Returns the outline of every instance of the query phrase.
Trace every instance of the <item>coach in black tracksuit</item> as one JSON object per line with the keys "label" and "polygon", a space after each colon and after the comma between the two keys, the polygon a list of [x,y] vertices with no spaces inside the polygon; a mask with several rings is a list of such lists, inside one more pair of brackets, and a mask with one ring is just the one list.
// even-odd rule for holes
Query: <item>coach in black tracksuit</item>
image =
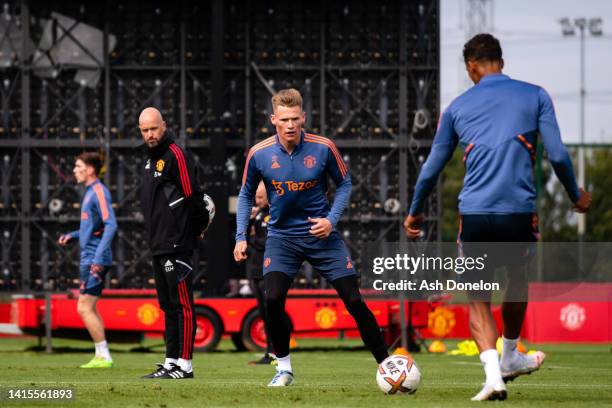
{"label": "coach in black tracksuit", "polygon": [[194,310],[191,256],[196,245],[196,238],[192,223],[193,201],[194,191],[197,187],[195,176],[195,167],[192,157],[174,142],[166,127],[159,110],[147,107],[140,115],[139,126],[148,156],[143,169],[141,192],[141,201],[148,240],[153,256],[153,266],[157,293],[160,306],[165,316],[166,358],[164,364],[158,364],[158,370],[142,378],[166,378],[170,379],[193,378],[193,372],[191,362],[196,329],[196,320]]}

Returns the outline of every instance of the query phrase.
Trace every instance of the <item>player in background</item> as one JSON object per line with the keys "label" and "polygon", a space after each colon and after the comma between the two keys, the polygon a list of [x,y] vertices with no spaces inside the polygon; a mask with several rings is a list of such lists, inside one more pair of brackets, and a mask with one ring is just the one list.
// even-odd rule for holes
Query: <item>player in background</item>
{"label": "player in background", "polygon": [[[459,196],[459,211],[462,216],[458,242],[532,242],[536,239],[533,222],[536,209],[532,163],[539,134],[555,173],[562,183],[575,207],[576,212],[585,213],[591,205],[591,195],[577,186],[570,158],[562,142],[550,95],[541,87],[512,79],[502,73],[504,64],[501,47],[498,40],[490,34],[478,34],[465,44],[463,54],[468,74],[475,85],[455,99],[442,114],[430,153],[419,174],[411,206],[404,225],[407,236],[414,239],[419,238],[424,217],[423,210],[425,200],[434,187],[441,172],[458,143],[463,147],[466,170],[463,188]],[[539,369],[545,357],[541,351],[529,356],[518,352],[517,345],[528,302],[502,302],[503,328],[503,350],[500,362],[495,348],[497,333],[489,302],[475,298],[470,294],[470,328],[479,350],[486,377],[484,387],[471,400],[504,400],[507,395],[505,382]],[[525,295],[527,290],[523,264],[508,271],[509,285],[524,285]]]}
{"label": "player in background", "polygon": [[[269,326],[273,347],[278,361],[277,373],[268,386],[288,386],[295,380],[289,354],[290,330],[284,317],[287,293],[302,263],[305,259],[330,282],[357,323],[363,341],[379,364],[388,356],[387,350],[375,318],[364,302],[359,290],[357,275],[348,251],[335,227],[350,200],[351,178],[346,165],[333,142],[326,138],[302,132],[305,115],[302,108],[302,97],[296,89],[285,89],[272,96],[273,113],[269,116],[278,133],[252,147],[247,156],[238,203],[236,243],[234,251],[235,260],[242,263],[247,257],[247,228],[254,196],[259,182],[263,179],[270,202],[270,219],[264,257],[263,269]],[[326,198],[328,174],[336,185],[335,197],[331,208]]]}
{"label": "player in background", "polygon": [[265,290],[263,276],[263,265],[265,245],[267,234],[267,227],[270,220],[269,206],[266,189],[264,183],[260,182],[255,195],[255,205],[252,210],[251,217],[249,222],[247,239],[248,247],[248,256],[246,262],[246,274],[256,299],[260,316],[264,324],[264,328],[267,342],[266,349],[262,358],[250,364],[268,364],[272,363],[273,359],[271,355],[272,348],[264,297]]}
{"label": "player in background", "polygon": [[81,205],[80,229],[75,231],[61,235],[58,242],[61,246],[66,246],[70,241],[78,240],[80,245],[80,293],[77,305],[78,314],[85,325],[95,345],[95,357],[91,360],[80,368],[113,368],[113,363],[106,340],[103,321],[97,311],[96,304],[102,292],[105,277],[112,264],[111,244],[117,229],[117,224],[112,205],[110,192],[98,178],[102,165],[102,160],[96,152],[81,153],[76,159],[73,171],[77,183],[85,185],[86,189]]}

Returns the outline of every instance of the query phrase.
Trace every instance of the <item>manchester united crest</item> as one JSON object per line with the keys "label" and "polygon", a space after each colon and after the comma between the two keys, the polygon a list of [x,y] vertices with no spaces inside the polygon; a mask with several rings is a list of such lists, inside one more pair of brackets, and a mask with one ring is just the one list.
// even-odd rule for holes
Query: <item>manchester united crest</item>
{"label": "manchester united crest", "polygon": [[160,159],[156,163],[156,171],[161,173],[164,167],[165,163],[164,161]]}
{"label": "manchester united crest", "polygon": [[324,329],[328,329],[334,326],[337,320],[337,314],[335,310],[328,307],[323,307],[317,311],[315,315],[315,321],[320,328]]}
{"label": "manchester united crest", "polygon": [[159,319],[160,315],[160,310],[154,305],[150,303],[145,303],[138,308],[137,313],[137,317],[139,321],[143,324],[148,326],[152,325]]}
{"label": "manchester united crest", "polygon": [[455,315],[453,311],[442,306],[438,306],[435,310],[429,313],[428,318],[428,327],[433,335],[439,338],[443,338],[451,333],[456,324],[456,320]]}
{"label": "manchester united crest", "polygon": [[586,319],[586,313],[585,308],[576,303],[570,303],[563,307],[560,312],[560,319],[563,326],[565,328],[568,330],[573,331],[579,330],[583,325]]}
{"label": "manchester united crest", "polygon": [[304,158],[304,164],[306,168],[313,168],[316,164],[316,159],[314,156],[310,155],[309,155]]}

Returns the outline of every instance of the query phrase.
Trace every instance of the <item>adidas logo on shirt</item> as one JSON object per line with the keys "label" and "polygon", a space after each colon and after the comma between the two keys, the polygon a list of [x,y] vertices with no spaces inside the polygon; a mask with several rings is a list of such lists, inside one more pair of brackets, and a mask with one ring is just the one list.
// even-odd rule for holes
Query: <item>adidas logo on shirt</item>
{"label": "adidas logo on shirt", "polygon": [[174,266],[170,260],[167,260],[165,264],[164,263],[165,270],[166,272],[170,272],[173,271],[174,267]]}

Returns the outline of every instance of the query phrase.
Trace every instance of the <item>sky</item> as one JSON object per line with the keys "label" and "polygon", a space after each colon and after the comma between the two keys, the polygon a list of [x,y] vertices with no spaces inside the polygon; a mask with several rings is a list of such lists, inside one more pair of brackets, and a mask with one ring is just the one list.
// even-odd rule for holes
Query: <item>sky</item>
{"label": "sky", "polygon": [[[563,17],[602,17],[604,35],[598,38],[587,34],[585,44],[585,79],[586,99],[585,142],[590,143],[612,143],[612,0],[493,0],[492,12],[488,14],[493,30],[488,30],[500,40],[505,62],[504,72],[513,78],[537,84],[545,88],[553,99],[564,143],[579,143],[580,137],[580,36],[563,37],[559,20]],[[443,109],[469,85],[461,55],[463,45],[466,41],[465,16],[468,7],[467,0],[441,0],[441,108]]]}

